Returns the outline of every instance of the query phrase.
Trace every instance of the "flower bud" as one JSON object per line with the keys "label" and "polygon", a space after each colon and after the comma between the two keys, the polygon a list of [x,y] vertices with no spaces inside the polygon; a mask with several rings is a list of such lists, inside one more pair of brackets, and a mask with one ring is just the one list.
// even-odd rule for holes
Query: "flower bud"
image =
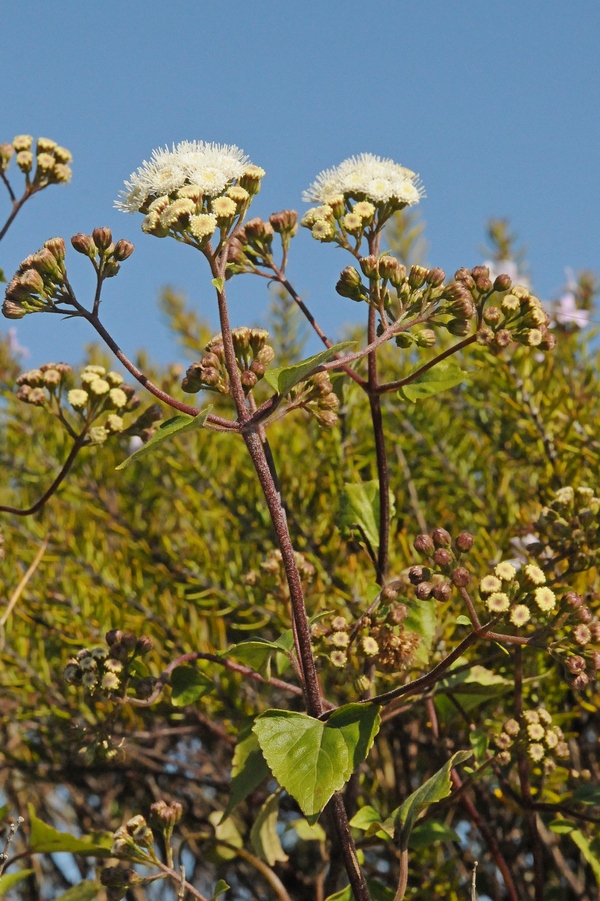
{"label": "flower bud", "polygon": [[450,582],[438,582],[433,586],[432,593],[433,597],[439,602],[446,602],[451,598],[452,592],[452,587]]}
{"label": "flower bud", "polygon": [[241,373],[240,379],[242,384],[246,392],[247,392],[254,388],[258,381],[258,377],[253,371],[246,370]]}
{"label": "flower bud", "polygon": [[131,631],[127,631],[122,634],[120,641],[122,645],[127,651],[131,651],[135,648],[137,641],[136,636]]}
{"label": "flower bud", "polygon": [[451,579],[454,585],[458,587],[464,587],[468,584],[470,579],[470,575],[467,569],[463,567],[458,567],[454,569],[451,575]]}
{"label": "flower bud", "polygon": [[435,345],[437,338],[435,331],[431,329],[420,329],[414,335],[417,346],[422,347],[431,347]]}
{"label": "flower bud", "polygon": [[43,244],[53,255],[59,263],[63,263],[66,256],[66,248],[64,240],[60,237],[56,237],[48,240]]}
{"label": "flower bud", "polygon": [[576,676],[572,683],[572,687],[577,690],[582,690],[588,686],[589,682],[589,678],[586,673],[583,672]]}
{"label": "flower bud", "polygon": [[130,257],[134,250],[134,245],[125,239],[120,239],[116,244],[113,253],[114,260],[123,261]]}
{"label": "flower bud", "polygon": [[360,259],[359,264],[364,275],[371,280],[377,279],[379,274],[378,269],[378,256],[371,254]]}
{"label": "flower bud", "polygon": [[495,291],[500,292],[504,292],[510,290],[512,284],[512,280],[508,275],[504,274],[499,274],[496,278],[493,285]]}
{"label": "flower bud", "polygon": [[488,266],[480,265],[475,267],[471,270],[471,274],[474,280],[480,277],[484,277],[489,278],[490,273]]}
{"label": "flower bud", "polygon": [[431,556],[434,551],[434,544],[432,539],[428,534],[422,533],[417,536],[414,541],[414,547],[417,552],[424,556]]}
{"label": "flower bud", "polygon": [[583,599],[581,595],[574,591],[568,591],[564,597],[565,602],[574,609],[580,608],[583,603]]}
{"label": "flower bud", "polygon": [[298,215],[296,211],[292,210],[285,210],[271,214],[269,218],[270,223],[276,233],[281,234],[287,233],[293,235],[297,234],[298,226]]}
{"label": "flower bud", "polygon": [[565,659],[565,664],[570,673],[577,674],[585,670],[586,663],[584,658],[579,655],[575,655],[569,657]]}
{"label": "flower bud", "polygon": [[447,331],[451,334],[458,337],[463,337],[467,335],[470,329],[469,321],[464,319],[452,319],[445,324]]}
{"label": "flower bud", "polygon": [[25,174],[30,173],[33,167],[33,154],[29,151],[21,151],[17,153],[16,160],[17,164],[21,171]]}
{"label": "flower bud", "polygon": [[14,149],[12,145],[7,143],[2,143],[0,146],[0,171],[4,172],[8,169],[9,163],[14,153]]}
{"label": "flower bud", "polygon": [[429,580],[431,573],[430,569],[421,565],[415,565],[410,568],[408,573],[409,579],[413,585],[417,585],[422,582]]}
{"label": "flower bud", "polygon": [[464,531],[459,534],[455,540],[455,544],[458,550],[462,552],[467,552],[471,550],[474,544],[474,538],[471,534],[466,531]]}
{"label": "flower bud", "polygon": [[382,590],[381,595],[382,600],[387,601],[394,601],[398,598],[400,591],[402,587],[402,582],[398,581],[388,583]]}
{"label": "flower bud", "polygon": [[98,227],[93,230],[92,235],[95,244],[100,251],[106,251],[112,242],[112,233],[109,227]]}
{"label": "flower bud", "polygon": [[92,237],[83,233],[79,233],[71,237],[71,244],[76,251],[82,254],[86,255],[92,259],[97,255],[98,249]]}
{"label": "flower bud", "polygon": [[443,567],[447,566],[451,564],[453,560],[453,556],[451,552],[445,547],[438,547],[433,556],[434,562],[439,566]]}
{"label": "flower bud", "polygon": [[483,313],[483,318],[486,323],[490,325],[497,325],[500,321],[502,317],[502,313],[499,308],[494,306],[490,306],[485,309]]}
{"label": "flower bud", "polygon": [[153,647],[153,643],[151,639],[145,636],[142,636],[137,639],[135,647],[135,654],[141,656],[146,654],[150,652]]}
{"label": "flower bud", "polygon": [[593,616],[592,612],[590,608],[586,606],[582,606],[578,609],[577,614],[578,618],[582,623],[587,624],[591,623]]}
{"label": "flower bud", "polygon": [[486,326],[481,326],[477,332],[477,342],[481,345],[485,346],[489,346],[493,342],[495,337],[493,332],[490,328]]}
{"label": "flower bud", "polygon": [[389,280],[392,285],[397,288],[402,284],[406,276],[406,267],[399,262],[396,258],[388,255],[383,255],[379,261],[379,273],[382,278]]}
{"label": "flower bud", "polygon": [[417,585],[415,591],[416,595],[419,600],[428,600],[430,597],[433,589],[433,585],[429,582],[425,581],[427,582],[422,582]]}
{"label": "flower bud", "polygon": [[500,329],[495,336],[495,343],[498,347],[503,348],[508,346],[513,340],[512,334],[509,330],[505,329]]}
{"label": "flower bud", "polygon": [[480,276],[475,279],[475,284],[477,288],[480,293],[487,293],[491,291],[493,287],[492,283],[489,277],[484,276]]}
{"label": "flower bud", "polygon": [[417,265],[413,265],[410,270],[408,278],[409,284],[411,288],[416,289],[420,288],[424,284],[428,274],[428,270],[427,269]]}
{"label": "flower bud", "polygon": [[439,548],[444,547],[450,547],[452,542],[451,536],[445,529],[441,528],[435,528],[432,533],[432,538],[435,546]]}
{"label": "flower bud", "polygon": [[437,287],[443,284],[446,274],[444,270],[438,267],[429,270],[426,278],[427,282],[434,287]]}

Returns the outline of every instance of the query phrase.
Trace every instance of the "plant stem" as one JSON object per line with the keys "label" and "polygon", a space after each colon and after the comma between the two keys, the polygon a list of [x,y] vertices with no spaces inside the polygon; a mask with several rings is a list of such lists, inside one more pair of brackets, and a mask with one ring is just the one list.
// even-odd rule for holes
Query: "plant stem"
{"label": "plant stem", "polygon": [[[389,524],[390,514],[389,491],[389,474],[383,428],[383,423],[380,399],[376,392],[378,387],[376,349],[368,356],[368,393],[375,445],[379,488],[379,545],[377,563],[377,581],[380,586],[384,584],[387,572],[389,552]],[[369,310],[368,333],[368,343],[372,344],[375,338],[376,322],[377,311],[371,306]]]}
{"label": "plant stem", "polygon": [[83,445],[85,438],[85,432],[76,439],[66,460],[57,476],[51,485],[38,501],[30,507],[25,509],[21,509],[6,505],[0,505],[0,512],[4,512],[11,513],[18,516],[26,516],[35,514],[50,498],[56,491],[70,470],[79,451]]}

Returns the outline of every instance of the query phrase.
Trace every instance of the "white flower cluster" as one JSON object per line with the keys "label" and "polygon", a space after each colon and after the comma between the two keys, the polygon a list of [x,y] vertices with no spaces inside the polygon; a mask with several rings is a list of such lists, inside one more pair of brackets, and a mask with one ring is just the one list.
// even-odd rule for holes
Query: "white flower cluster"
{"label": "white flower cluster", "polygon": [[364,153],[346,160],[336,167],[321,172],[303,196],[304,202],[315,202],[325,204],[335,195],[369,200],[376,204],[389,203],[400,206],[417,204],[424,195],[424,191],[416,173],[390,160],[368,153]]}
{"label": "white flower cluster", "polygon": [[82,387],[72,389],[67,393],[67,398],[72,407],[86,418],[91,412],[97,416],[102,412],[110,412],[104,425],[91,427],[88,434],[93,444],[103,444],[110,435],[123,431],[125,426],[121,415],[108,411],[115,410],[123,412],[129,401],[128,393],[119,386],[124,382],[120,374],[112,371],[107,373],[103,366],[95,365],[88,365],[81,374]]}
{"label": "white flower cluster", "polygon": [[215,197],[225,191],[227,187],[242,176],[250,164],[248,157],[236,145],[224,145],[199,141],[184,141],[173,145],[171,151],[167,147],[153,150],[150,161],[144,161],[125,183],[126,190],[121,192],[121,197],[114,205],[124,212],[137,212],[152,198],[172,194],[186,185],[198,186],[201,193],[208,197]]}

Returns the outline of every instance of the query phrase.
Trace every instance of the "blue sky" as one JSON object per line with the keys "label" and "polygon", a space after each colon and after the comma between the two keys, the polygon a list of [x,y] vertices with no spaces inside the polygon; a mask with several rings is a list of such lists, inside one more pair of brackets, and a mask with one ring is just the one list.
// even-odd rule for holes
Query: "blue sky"
{"label": "blue sky", "polygon": [[[542,299],[556,295],[565,280],[565,267],[600,269],[600,190],[598,177],[600,88],[599,69],[600,4],[593,0],[486,0],[330,0],[326,2],[155,0],[89,3],[21,1],[3,4],[0,38],[1,69],[0,142],[22,132],[51,137],[74,152],[72,184],[51,188],[26,207],[0,247],[0,265],[10,277],[20,260],[50,237],[110,225],[116,236],[133,239],[137,250],[105,292],[103,315],[107,326],[130,355],[144,345],[157,361],[175,360],[179,354],[155,306],[159,288],[167,283],[182,289],[216,327],[214,300],[202,257],[175,242],[142,235],[139,216],[127,216],[112,208],[122,182],[156,146],[190,138],[237,144],[268,172],[253,210],[261,215],[286,207],[302,208],[301,193],[321,170],[363,150],[389,157],[419,172],[428,194],[422,205],[430,245],[429,262],[449,271],[480,262],[485,222],[492,216],[507,216],[528,247],[531,275]],[[339,271],[349,262],[338,249],[317,244],[304,229],[292,246],[291,276],[330,334],[338,332],[360,309],[333,291]],[[85,324],[37,314],[17,323],[17,340],[31,350],[28,366],[56,358],[76,362],[92,334]],[[237,325],[260,322],[267,302],[264,281],[241,278],[232,287],[232,318]],[[84,259],[72,252],[68,271],[82,299],[93,286]]]}

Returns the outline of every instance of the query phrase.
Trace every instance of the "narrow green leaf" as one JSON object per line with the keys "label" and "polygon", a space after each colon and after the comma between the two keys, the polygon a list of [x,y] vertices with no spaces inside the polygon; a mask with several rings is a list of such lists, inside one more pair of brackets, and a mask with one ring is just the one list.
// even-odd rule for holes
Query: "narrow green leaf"
{"label": "narrow green leaf", "polygon": [[438,772],[431,777],[406,799],[402,805],[392,814],[396,827],[397,840],[401,847],[407,847],[410,835],[420,812],[430,804],[441,800],[449,795],[451,791],[450,771],[454,767],[472,757],[473,751],[457,751]]}
{"label": "narrow green leaf", "polygon": [[[380,490],[378,480],[354,484],[346,483],[340,498],[339,521],[341,527],[350,529],[359,526],[375,553],[378,549],[379,543]],[[395,512],[395,502],[392,492],[389,493],[391,517]]]}
{"label": "narrow green leaf", "polygon": [[269,769],[265,760],[256,735],[251,731],[246,737],[238,741],[234,753],[232,764],[232,777],[230,797],[221,822],[227,818],[239,804],[243,802],[248,795],[252,793],[269,774]]}
{"label": "narrow green leaf", "polygon": [[212,285],[216,288],[218,292],[222,292],[224,284],[224,281],[222,277],[218,277],[211,280]]}
{"label": "narrow green leaf", "polygon": [[592,869],[598,887],[600,888],[600,861],[596,855],[591,851],[591,843],[583,833],[578,829],[574,829],[569,832],[570,837],[579,849],[584,859]]}
{"label": "narrow green leaf", "polygon": [[0,876],[0,898],[4,898],[7,892],[11,890],[15,886],[34,872],[34,869],[24,869],[13,873]]}
{"label": "narrow green leaf", "polygon": [[325,722],[300,713],[281,710],[269,710],[257,717],[253,727],[269,767],[277,780],[296,800],[309,820],[318,815],[336,790],[340,789],[366,757],[380,726],[379,710],[375,705],[349,704],[340,708]]}
{"label": "narrow green leaf", "polygon": [[414,403],[419,400],[433,396],[450,389],[461,383],[470,374],[460,369],[456,363],[450,360],[443,360],[418,377],[412,382],[402,387],[398,393],[400,397]]}
{"label": "narrow green leaf", "polygon": [[33,853],[52,853],[62,851],[78,854],[102,857],[109,857],[113,839],[112,833],[99,834],[82,838],[78,838],[68,833],[61,832],[37,818],[34,811],[33,805],[29,805],[30,827],[29,850]]}
{"label": "narrow green leaf", "polygon": [[195,703],[199,699],[211,691],[214,686],[213,681],[192,666],[184,665],[180,665],[174,669],[171,674],[170,681],[172,692],[171,700],[174,707],[180,707]]}
{"label": "narrow green leaf", "polygon": [[333,347],[289,367],[274,368],[266,371],[264,377],[270,386],[281,395],[287,394],[294,386],[310,377],[319,367],[333,359],[341,351],[354,345],[357,342],[347,341],[336,344]]}
{"label": "narrow green leaf", "polygon": [[442,822],[435,820],[426,820],[425,822],[417,824],[414,828],[409,839],[409,848],[416,850],[427,847],[439,841],[445,841],[460,842],[460,838],[456,831]]}
{"label": "narrow green leaf", "polygon": [[209,406],[195,417],[189,416],[186,414],[180,414],[168,420],[161,424],[154,435],[142,446],[116,467],[116,470],[123,470],[134,461],[151,452],[158,446],[168,439],[186,432],[195,430],[203,427],[212,407]]}
{"label": "narrow green leaf", "polygon": [[226,880],[221,879],[216,883],[214,891],[212,897],[212,901],[216,901],[217,898],[222,894],[227,891],[231,887],[224,881]]}
{"label": "narrow green leaf", "polygon": [[284,862],[288,860],[288,856],[283,850],[277,830],[277,823],[279,808],[279,796],[282,790],[278,790],[267,798],[260,810],[251,830],[250,837],[254,850],[259,857],[271,866],[278,862]]}
{"label": "narrow green leaf", "polygon": [[58,897],[55,901],[93,901],[104,887],[98,882],[84,881],[69,889]]}
{"label": "narrow green leaf", "polygon": [[556,834],[568,834],[576,828],[576,822],[560,818],[551,822],[549,825],[549,829]]}

